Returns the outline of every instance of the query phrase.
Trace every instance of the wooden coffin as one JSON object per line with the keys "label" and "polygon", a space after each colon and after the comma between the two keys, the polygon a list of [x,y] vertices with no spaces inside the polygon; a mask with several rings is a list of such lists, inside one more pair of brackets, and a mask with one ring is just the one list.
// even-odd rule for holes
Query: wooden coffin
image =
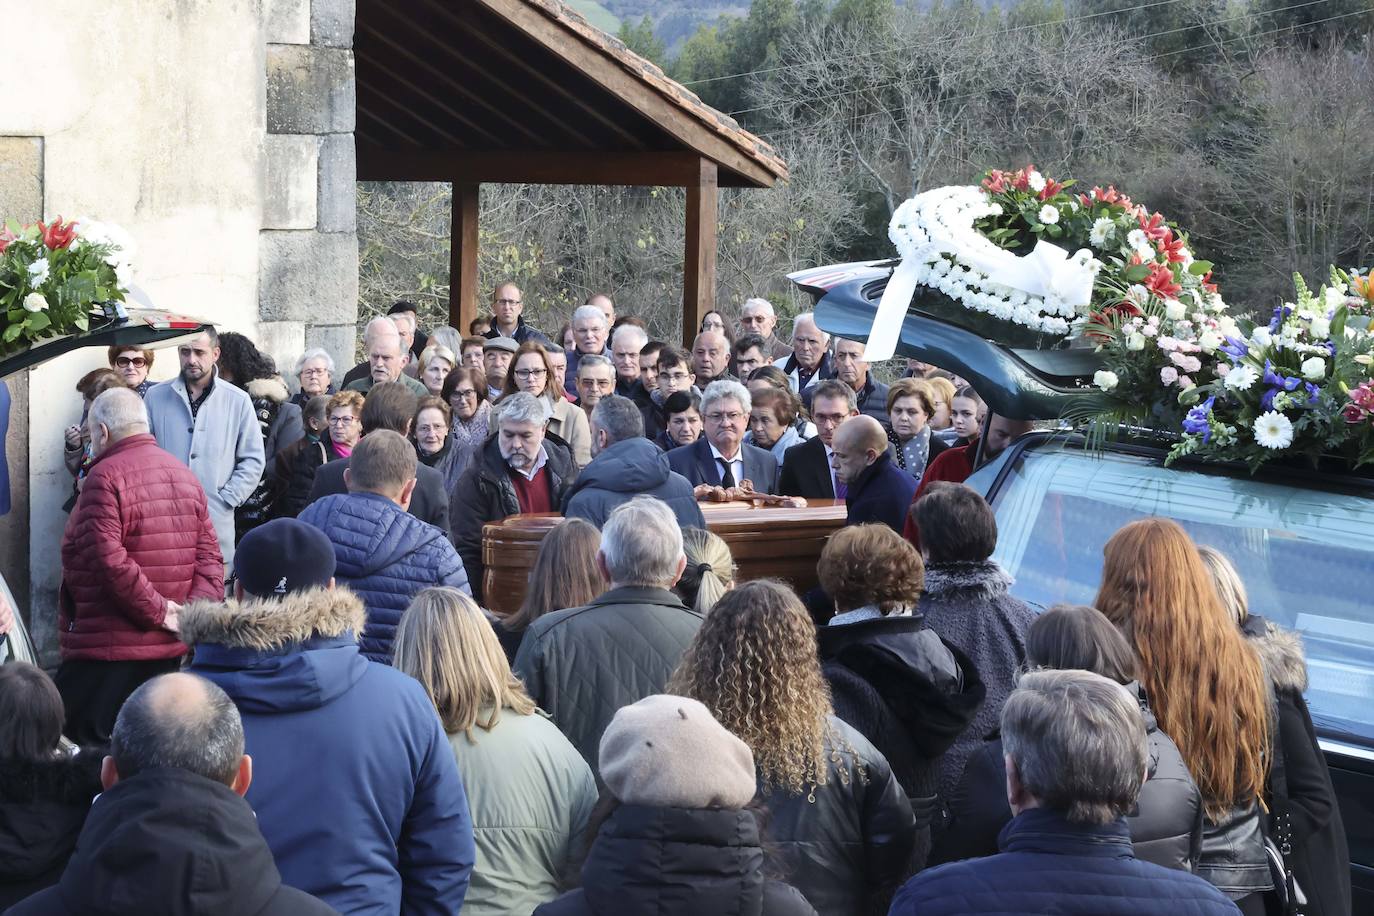
{"label": "wooden coffin", "polygon": [[[708,528],[728,543],[737,566],[739,581],[761,578],[777,578],[790,582],[800,594],[817,584],[816,564],[830,534],[844,525],[846,509],[842,501],[814,500],[804,509],[756,507],[742,503],[701,504]],[[526,584],[544,536],[562,517],[551,513],[515,515],[483,527],[484,590],[488,609],[503,615],[515,611],[523,601]]]}

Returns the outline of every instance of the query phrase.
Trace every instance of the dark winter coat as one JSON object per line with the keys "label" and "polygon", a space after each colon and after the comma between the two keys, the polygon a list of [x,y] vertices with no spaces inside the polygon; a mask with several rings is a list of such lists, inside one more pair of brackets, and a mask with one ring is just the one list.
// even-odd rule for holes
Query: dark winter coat
{"label": "dark winter coat", "polygon": [[272,517],[277,500],[281,498],[284,490],[275,471],[276,456],[282,450],[300,441],[304,435],[301,408],[289,401],[287,388],[279,378],[253,380],[246,385],[263,436],[266,465],[258,485],[243,503],[235,509],[236,535],[240,539],[243,534]]}
{"label": "dark winter coat", "polygon": [[[449,498],[442,473],[421,463],[417,459],[416,474],[416,483],[408,510],[411,515],[429,524],[447,531],[449,523]],[[307,503],[311,504],[329,495],[344,494],[348,492],[344,479],[344,472],[348,467],[352,457],[347,457],[329,461],[316,468]]]}
{"label": "dark winter coat", "polygon": [[247,753],[254,758],[254,778],[247,796],[286,883],[316,895],[344,913],[450,916],[461,909],[475,856],[468,804],[450,745],[428,695],[414,679],[362,657],[355,640],[366,615],[360,600],[345,588],[299,592],[281,599],[192,605],[181,615],[184,638],[196,648],[192,671],[224,688],[242,714]]}
{"label": "dark winter coat", "polygon": [[884,452],[848,485],[846,526],[870,523],[883,523],[899,535],[902,531],[906,513],[917,485],[917,480],[896,465],[889,453]]}
{"label": "dark winter coat", "polygon": [[894,890],[911,872],[911,859],[916,840],[916,825],[911,805],[884,758],[861,733],[832,715],[825,750],[829,771],[826,785],[813,788],[814,801],[805,793],[796,796],[781,788],[763,792],[762,798],[771,815],[770,834],[786,867],[785,879],[802,893],[819,913],[832,916],[885,913]]}
{"label": "dark winter coat", "polygon": [[1046,809],[1029,809],[1008,823],[999,837],[1000,855],[948,864],[922,872],[904,886],[893,902],[890,916],[975,916],[979,914],[1055,914],[1059,916],[1142,916],[1147,913],[1171,916],[1239,916],[1236,907],[1212,886],[1196,876],[1139,860],[1132,854],[1130,834],[1123,818],[1103,826],[1074,825],[1057,812]]}
{"label": "dark winter coat", "polygon": [[556,611],[534,621],[526,630],[514,663],[514,669],[539,707],[546,710],[596,773],[600,738],[618,709],[663,691],[702,622],[702,615],[684,606],[678,597],[666,589],[647,586],[625,586],[611,589],[586,606]]}
{"label": "dark winter coat", "polygon": [[1307,668],[1299,635],[1253,615],[1247,619],[1244,631],[1258,651],[1273,690],[1277,713],[1277,750],[1267,795],[1272,822],[1281,820],[1286,809],[1293,853],[1286,859],[1307,901],[1302,916],[1342,916],[1351,912],[1351,877],[1347,837],[1329,771],[1317,742],[1311,717],[1303,695],[1307,688]]}
{"label": "dark winter coat", "polygon": [[686,478],[672,470],[667,456],[646,438],[638,437],[614,443],[598,454],[581,472],[564,497],[562,515],[582,518],[601,528],[616,507],[639,495],[655,497],[668,505],[682,527],[707,527],[693,493],[693,488]]}
{"label": "dark winter coat", "polygon": [[765,877],[765,862],[755,815],[747,810],[693,809],[624,805],[617,808],[602,825],[583,865],[581,887],[535,909],[536,916],[628,916],[633,913],[669,916],[812,916],[817,912],[796,889]]}
{"label": "dark winter coat", "polygon": [[13,760],[0,761],[0,913],[9,906],[57,882],[74,850],[94,797],[102,791],[99,774],[103,753],[92,748],[73,757],[65,756],[41,763]]}
{"label": "dark winter coat", "polygon": [[323,465],[340,457],[336,452],[329,436],[326,432],[321,438],[307,437],[282,450],[276,458],[279,479],[285,478],[281,494],[274,507],[274,517],[297,517],[309,503],[316,473]]}
{"label": "dark winter coat", "polygon": [[318,916],[336,913],[327,904],[284,884],[249,803],[225,786],[183,770],[150,769],[115,784],[94,802],[72,858],[58,883],[6,911],[13,916],[130,916]]}
{"label": "dark winter coat", "polygon": [[224,566],[204,491],[194,473],[158,445],[151,434],[137,434],[118,441],[95,458],[64,532],[61,547],[63,578],[59,596],[59,641],[63,660],[142,661],[172,659],[185,654],[185,646],[162,626],[169,601],[184,603],[191,599],[223,597]]}
{"label": "dark winter coat", "polygon": [[390,664],[392,642],[401,617],[415,595],[429,586],[450,586],[466,593],[470,592],[463,564],[442,530],[419,520],[383,495],[365,492],[329,496],[305,508],[299,520],[322,530],[333,544],[337,564],[334,578],[357,594],[367,608],[367,623],[361,635],[362,652],[370,659]]}
{"label": "dark winter coat", "polygon": [[835,715],[862,733],[887,760],[895,777],[912,803],[917,821],[917,837],[912,866],[917,870],[924,866],[930,850],[930,823],[937,805],[939,759],[971,722],[984,697],[984,687],[968,660],[912,616],[894,616],[859,622],[820,627],[817,632],[823,673],[829,683]]}
{"label": "dark winter coat", "polygon": [[[455,487],[449,517],[449,529],[455,546],[467,572],[473,596],[480,604],[483,600],[482,530],[484,525],[519,513],[519,503],[506,461],[501,454],[497,435],[492,435],[484,444]],[[546,434],[543,447],[547,455],[546,467],[552,490],[552,506],[560,506],[578,473],[568,447],[555,437]]]}
{"label": "dark winter coat", "polygon": [[[1148,750],[1148,779],[1142,788],[1135,813],[1126,819],[1136,858],[1180,871],[1194,871],[1200,854],[1203,816],[1202,798],[1175,743],[1158,728],[1155,718],[1137,687],[1147,732]],[[1012,816],[1006,795],[1006,777],[1001,736],[985,743],[969,757],[960,784],[949,801],[950,821],[938,840],[932,862],[944,862],[996,854],[997,836]]]}
{"label": "dark winter coat", "polygon": [[969,658],[984,684],[987,695],[970,728],[965,731],[946,754],[941,765],[941,793],[950,798],[957,784],[968,756],[999,727],[1002,706],[1013,689],[1026,660],[1026,633],[1035,615],[1031,608],[1008,592],[1013,580],[993,561],[965,563],[930,563],[925,570],[925,588],[918,606],[927,626]]}

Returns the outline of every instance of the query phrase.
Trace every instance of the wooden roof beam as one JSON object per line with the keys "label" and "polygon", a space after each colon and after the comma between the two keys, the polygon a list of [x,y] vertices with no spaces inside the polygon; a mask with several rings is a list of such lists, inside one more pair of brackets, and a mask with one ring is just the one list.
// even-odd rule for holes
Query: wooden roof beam
{"label": "wooden roof beam", "polygon": [[508,183],[694,187],[701,183],[701,157],[689,152],[624,152],[616,153],[553,151],[510,152],[506,151],[416,152],[395,151],[359,141],[357,152],[358,179],[382,181],[456,181],[486,183]]}

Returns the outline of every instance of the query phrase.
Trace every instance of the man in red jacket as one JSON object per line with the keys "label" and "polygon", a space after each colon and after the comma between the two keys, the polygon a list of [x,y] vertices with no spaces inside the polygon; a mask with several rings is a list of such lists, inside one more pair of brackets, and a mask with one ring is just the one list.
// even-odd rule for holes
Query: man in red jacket
{"label": "man in red jacket", "polygon": [[59,599],[61,664],[55,678],[66,709],[65,734],[80,745],[108,743],[118,711],[125,699],[147,679],[176,670],[188,648],[176,637],[180,605],[197,598],[224,599],[223,563],[203,488],[192,471],[155,443],[143,401],[130,389],[104,391],[92,404],[87,420],[94,459],[63,534],[62,549],[63,579]]}

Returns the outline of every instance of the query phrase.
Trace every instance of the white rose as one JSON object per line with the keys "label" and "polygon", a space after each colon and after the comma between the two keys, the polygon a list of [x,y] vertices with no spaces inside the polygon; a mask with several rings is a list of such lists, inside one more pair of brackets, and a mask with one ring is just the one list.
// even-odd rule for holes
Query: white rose
{"label": "white rose", "polygon": [[1310,333],[1314,338],[1321,339],[1327,339],[1330,335],[1330,324],[1329,320],[1323,317],[1317,317],[1312,319],[1309,328]]}
{"label": "white rose", "polygon": [[1272,342],[1272,336],[1267,327],[1259,326],[1253,330],[1251,337],[1251,342],[1257,347],[1262,349],[1269,347]]}
{"label": "white rose", "polygon": [[1203,352],[1212,353],[1221,345],[1223,341],[1220,335],[1213,331],[1205,331],[1199,336],[1198,343]]}
{"label": "white rose", "polygon": [[1138,332],[1134,332],[1126,336],[1125,344],[1127,351],[1140,351],[1144,349],[1146,341],[1145,336]]}
{"label": "white rose", "polygon": [[22,304],[24,309],[30,312],[38,312],[43,311],[49,308],[49,304],[43,295],[37,292],[30,292],[24,299]]}
{"label": "white rose", "polygon": [[1094,373],[1093,380],[1093,384],[1105,392],[1109,392],[1117,387],[1119,381],[1116,374],[1107,370],[1099,370]]}
{"label": "white rose", "polygon": [[46,257],[42,257],[30,264],[27,269],[30,281],[35,286],[40,285],[48,279],[49,275],[49,264]]}
{"label": "white rose", "polygon": [[1344,291],[1336,287],[1325,287],[1323,294],[1323,301],[1327,308],[1335,308],[1344,303]]}
{"label": "white rose", "polygon": [[1047,204],[1041,208],[1038,214],[1039,221],[1043,224],[1052,225],[1059,223],[1060,215],[1058,209],[1051,205]]}
{"label": "white rose", "polygon": [[1307,381],[1314,382],[1318,381],[1324,378],[1326,374],[1326,363],[1323,358],[1314,356],[1302,362],[1301,367],[1301,374]]}
{"label": "white rose", "polygon": [[1171,320],[1177,321],[1183,319],[1186,313],[1186,309],[1184,305],[1177,300],[1171,299],[1166,301],[1165,306],[1165,317]]}

